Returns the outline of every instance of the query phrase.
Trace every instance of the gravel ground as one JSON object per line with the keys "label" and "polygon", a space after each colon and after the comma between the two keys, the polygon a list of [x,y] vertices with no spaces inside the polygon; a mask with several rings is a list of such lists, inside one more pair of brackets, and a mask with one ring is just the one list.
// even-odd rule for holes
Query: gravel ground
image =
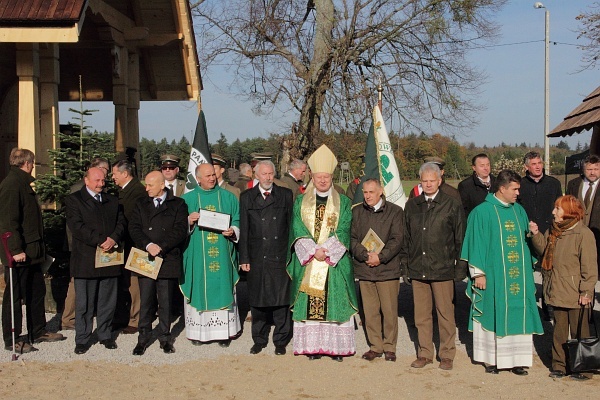
{"label": "gravel ground", "polygon": [[[185,328],[182,320],[178,318],[173,327],[174,345],[176,349],[175,354],[165,354],[160,350],[158,341],[154,341],[143,356],[133,356],[132,352],[137,342],[137,334],[131,335],[119,334],[117,338],[118,350],[108,350],[98,343],[94,344],[85,355],[74,355],[74,331],[61,331],[68,338],[63,342],[35,344],[39,351],[21,355],[20,359],[24,361],[34,361],[44,363],[67,362],[79,360],[112,362],[133,365],[145,364],[154,365],[179,364],[190,361],[205,359],[214,359],[221,356],[231,356],[248,355],[252,342],[249,322],[245,322],[243,332],[239,338],[233,340],[229,348],[222,348],[216,343],[195,346],[185,338]],[[398,356],[416,356],[416,329],[414,325],[412,295],[411,286],[402,283],[399,298],[399,336],[397,350]],[[469,301],[464,294],[466,283],[462,282],[456,285],[457,294],[456,309],[457,331],[457,351],[471,355],[472,336],[467,330]],[[542,336],[534,336],[535,351],[543,363],[548,367],[550,360],[552,328],[550,322],[544,322],[546,334]],[[357,317],[356,346],[358,356],[369,349]],[[56,331],[59,327],[60,315],[47,314],[49,330]],[[10,360],[11,352],[1,349],[0,354],[0,362]],[[270,343],[263,353],[274,357],[274,345]],[[288,355],[292,353],[291,343],[288,347]],[[536,273],[536,279],[539,284],[539,274]],[[595,310],[600,310],[597,303]],[[600,283],[596,289],[600,289]]]}

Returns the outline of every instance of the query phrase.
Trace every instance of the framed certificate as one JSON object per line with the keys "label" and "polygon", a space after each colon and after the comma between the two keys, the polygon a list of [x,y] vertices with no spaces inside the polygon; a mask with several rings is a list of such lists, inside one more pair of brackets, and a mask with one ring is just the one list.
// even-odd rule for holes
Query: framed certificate
{"label": "framed certificate", "polygon": [[151,257],[148,253],[137,248],[133,247],[130,252],[125,267],[125,269],[135,272],[139,274],[156,280],[160,270],[163,260],[161,257]]}
{"label": "framed certificate", "polygon": [[228,214],[201,209],[199,211],[200,216],[197,222],[199,227],[219,232],[222,232],[230,228],[231,216]]}
{"label": "framed certificate", "polygon": [[125,262],[124,258],[123,247],[118,247],[120,248],[109,250],[111,251],[106,252],[99,247],[97,247],[95,257],[95,268],[101,268],[111,266],[119,265],[123,265]]}
{"label": "framed certificate", "polygon": [[369,252],[376,252],[378,255],[385,245],[376,233],[370,228],[361,243]]}

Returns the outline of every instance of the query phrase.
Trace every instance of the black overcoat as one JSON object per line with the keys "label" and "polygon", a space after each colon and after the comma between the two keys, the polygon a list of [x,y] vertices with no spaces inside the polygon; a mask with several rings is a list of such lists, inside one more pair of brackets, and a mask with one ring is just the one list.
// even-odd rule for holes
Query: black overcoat
{"label": "black overcoat", "polygon": [[167,190],[167,199],[156,209],[153,198],[148,196],[138,200],[130,216],[128,229],[135,246],[143,251],[151,243],[156,243],[162,250],[160,257],[164,258],[157,278],[177,278],[181,277],[183,250],[187,238],[188,226],[188,209],[184,200],[173,195],[171,191]]}
{"label": "black overcoat", "polygon": [[286,270],[286,262],[290,224],[293,208],[293,195],[291,190],[274,184],[271,193],[265,200],[259,189],[259,185],[242,193],[240,199],[240,221],[239,264],[250,264],[250,270],[247,275],[249,304],[254,307],[265,307],[289,305],[290,278]]}
{"label": "black overcoat", "polygon": [[80,191],[71,194],[65,198],[67,224],[72,233],[72,246],[70,266],[72,277],[86,279],[120,276],[123,266],[114,266],[99,268],[95,268],[95,256],[97,247],[110,237],[120,246],[124,245],[122,241],[126,228],[126,222],[117,198],[107,193],[101,193],[102,202],[98,202],[87,190],[85,185]]}
{"label": "black overcoat", "polygon": [[[35,193],[30,184],[35,180],[30,174],[15,166],[11,166],[9,172],[0,185],[0,234],[11,231],[12,235],[7,242],[12,256],[25,252],[27,257],[25,264],[35,264],[43,261],[45,257],[45,249],[43,239],[42,213]],[[8,265],[2,245],[0,245],[0,258],[3,264]]]}

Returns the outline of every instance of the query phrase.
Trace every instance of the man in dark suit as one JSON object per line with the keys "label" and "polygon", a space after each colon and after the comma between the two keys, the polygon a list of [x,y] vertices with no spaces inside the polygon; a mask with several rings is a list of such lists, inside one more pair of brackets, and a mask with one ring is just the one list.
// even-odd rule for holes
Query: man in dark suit
{"label": "man in dark suit", "polygon": [[108,349],[116,349],[117,345],[112,335],[111,326],[116,304],[119,277],[122,269],[121,265],[96,268],[96,252],[98,247],[105,252],[114,251],[120,247],[127,226],[117,198],[103,191],[105,180],[104,173],[98,168],[89,168],[84,178],[85,185],[80,191],[69,195],[65,199],[67,223],[72,233],[71,274],[75,282],[76,302],[75,339],[75,354],[84,354],[90,347],[94,310],[96,310],[98,340]]}
{"label": "man in dark suit", "polygon": [[[10,272],[8,267],[5,268],[4,278],[7,285],[4,292],[2,307],[2,319],[3,337],[6,350],[13,350],[17,353],[25,353],[36,350],[29,342],[51,342],[65,339],[62,334],[47,332],[44,303],[46,288],[40,264],[45,260],[45,246],[43,240],[42,214],[34,191],[30,185],[34,180],[32,173],[34,166],[34,153],[26,149],[13,148],[9,157],[10,171],[0,185],[0,234],[11,231],[12,235],[8,240],[8,249],[14,260],[12,283],[9,279]],[[26,306],[28,339],[23,341],[19,338],[22,331],[22,300]],[[4,266],[9,266],[4,250],[0,248],[0,257]],[[12,327],[11,316],[11,300],[14,300],[13,306],[16,326]],[[13,349],[12,328],[18,341]],[[13,299],[11,299],[10,283],[13,287]]]}
{"label": "man in dark suit", "polygon": [[593,232],[596,240],[596,246],[599,257],[600,255],[600,196],[597,195],[597,188],[600,183],[600,157],[596,155],[590,155],[584,159],[583,168],[583,175],[568,182],[567,187],[566,194],[572,195],[579,199],[584,206],[585,213],[584,220],[585,225]]}
{"label": "man in dark suit", "polygon": [[290,299],[290,279],[286,271],[286,262],[290,224],[293,208],[293,195],[291,190],[273,184],[275,167],[271,161],[266,160],[258,162],[255,172],[260,184],[242,193],[240,201],[240,226],[239,257],[240,269],[247,271],[248,293],[252,316],[252,336],[254,343],[249,353],[258,354],[267,344],[270,331],[270,319],[274,324],[273,341],[275,345],[275,354],[282,355],[286,353],[286,346],[292,338],[291,314],[289,309]]}
{"label": "man in dark suit", "polygon": [[[132,334],[138,332],[138,326],[140,310],[140,293],[137,276],[131,274],[129,270],[124,270],[119,280],[119,288],[117,302],[114,319],[114,325],[124,327],[121,333],[128,334]],[[120,160],[113,164],[112,169],[112,177],[114,182],[118,187],[118,198],[126,221],[128,222],[138,200],[147,197],[145,188],[141,183],[138,178],[133,175],[134,166],[129,160]],[[133,243],[133,242],[126,230],[124,237],[124,256],[126,261]]]}
{"label": "man in dark suit", "polygon": [[167,354],[175,352],[170,333],[172,299],[181,273],[183,248],[188,232],[188,210],[184,200],[173,195],[171,191],[165,188],[165,182],[161,172],[155,171],[148,174],[145,179],[147,196],[137,202],[129,220],[129,233],[137,248],[147,251],[151,257],[161,257],[163,261],[158,276],[156,280],[140,275],[138,279],[139,283],[141,301],[138,342],[133,351],[133,355],[143,355],[151,340],[152,324],[156,310],[155,303],[158,304],[159,323],[157,328],[160,347]]}
{"label": "man in dark suit", "polygon": [[475,155],[472,159],[472,164],[473,174],[462,181],[458,185],[458,190],[460,194],[466,217],[468,217],[469,213],[477,206],[483,202],[490,191],[495,180],[495,177],[490,173],[491,167],[489,157],[483,153]]}
{"label": "man in dark suit", "polygon": [[[67,290],[61,321],[61,330],[75,330],[75,296],[74,281],[72,277]],[[106,177],[108,174],[110,167],[108,160],[100,157],[92,158],[89,168],[93,167],[97,167],[101,169]],[[85,185],[83,177],[82,179],[71,186],[70,190],[70,194],[80,191]],[[72,247],[72,235],[67,225],[66,231],[68,248],[70,253]]]}

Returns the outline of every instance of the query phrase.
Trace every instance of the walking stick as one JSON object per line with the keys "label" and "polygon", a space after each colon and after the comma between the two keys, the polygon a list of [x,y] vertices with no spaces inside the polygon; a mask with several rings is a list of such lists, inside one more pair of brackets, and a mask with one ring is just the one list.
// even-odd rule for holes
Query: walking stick
{"label": "walking stick", "polygon": [[12,349],[12,354],[11,361],[15,361],[19,358],[16,353],[15,327],[14,304],[13,279],[13,264],[14,260],[9,250],[8,239],[12,236],[12,232],[6,232],[2,234],[1,238],[6,256],[8,261],[9,275],[10,296],[11,306],[11,317]]}

